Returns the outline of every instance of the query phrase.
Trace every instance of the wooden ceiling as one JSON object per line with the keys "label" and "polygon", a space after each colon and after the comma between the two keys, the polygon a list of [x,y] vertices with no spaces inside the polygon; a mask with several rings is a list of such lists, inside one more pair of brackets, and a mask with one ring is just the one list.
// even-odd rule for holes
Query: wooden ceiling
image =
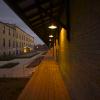
{"label": "wooden ceiling", "polygon": [[[57,23],[55,24],[59,27],[60,26],[67,27],[60,22],[60,18],[64,9],[64,4],[65,0],[4,0],[16,13],[20,18],[21,16],[21,19],[36,33],[48,46],[49,42],[49,37],[48,37],[51,32],[50,28],[49,30],[48,27],[51,23]],[[57,33],[59,29],[57,29],[56,31]]]}

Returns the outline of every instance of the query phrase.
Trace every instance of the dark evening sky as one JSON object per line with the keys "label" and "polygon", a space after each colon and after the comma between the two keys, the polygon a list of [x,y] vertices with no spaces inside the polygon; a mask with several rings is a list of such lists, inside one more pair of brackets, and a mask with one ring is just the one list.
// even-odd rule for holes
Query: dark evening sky
{"label": "dark evening sky", "polygon": [[3,0],[0,0],[0,21],[3,22],[13,24],[15,24],[23,30],[28,33],[34,37],[35,37],[35,43],[38,44],[38,43],[43,44],[43,42],[39,39],[37,35],[35,35],[35,34],[23,21],[11,10]]}

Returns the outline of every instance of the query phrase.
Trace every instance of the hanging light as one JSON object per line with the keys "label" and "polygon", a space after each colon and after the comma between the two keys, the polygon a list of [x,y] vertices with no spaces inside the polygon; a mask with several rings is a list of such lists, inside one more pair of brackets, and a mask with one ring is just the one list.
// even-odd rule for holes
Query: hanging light
{"label": "hanging light", "polygon": [[53,25],[51,25],[47,28],[52,29],[56,29],[57,27],[58,26],[51,24]]}
{"label": "hanging light", "polygon": [[49,35],[50,39],[51,38],[55,37],[53,35]]}

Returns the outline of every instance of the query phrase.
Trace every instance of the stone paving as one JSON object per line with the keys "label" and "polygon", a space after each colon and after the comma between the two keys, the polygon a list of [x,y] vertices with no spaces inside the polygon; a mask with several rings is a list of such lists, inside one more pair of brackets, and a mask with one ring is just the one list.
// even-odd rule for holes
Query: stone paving
{"label": "stone paving", "polygon": [[23,58],[19,59],[16,59],[8,61],[0,61],[0,65],[3,65],[7,63],[14,62],[18,62],[19,64],[11,68],[0,68],[0,77],[30,77],[34,71],[38,68],[38,66],[33,68],[27,68],[27,64],[28,65],[36,58],[40,56],[41,56],[42,53],[39,54],[33,57],[29,58],[21,59]]}
{"label": "stone paving", "polygon": [[23,91],[20,95],[18,99],[19,100],[70,100],[70,98],[66,87],[65,86],[63,79],[60,72],[59,67],[55,60],[49,55],[46,55],[46,56],[40,65],[39,64],[38,70],[35,71],[37,72],[35,72],[30,80],[26,86]]}

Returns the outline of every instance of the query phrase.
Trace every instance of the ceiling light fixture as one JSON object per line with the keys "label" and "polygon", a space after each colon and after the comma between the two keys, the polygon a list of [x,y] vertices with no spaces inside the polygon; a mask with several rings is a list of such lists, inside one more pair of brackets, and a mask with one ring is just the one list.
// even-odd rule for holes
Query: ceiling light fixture
{"label": "ceiling light fixture", "polygon": [[50,38],[54,37],[52,36],[54,35],[49,35]]}
{"label": "ceiling light fixture", "polygon": [[56,29],[58,27],[55,25],[51,25],[47,28],[52,29]]}

